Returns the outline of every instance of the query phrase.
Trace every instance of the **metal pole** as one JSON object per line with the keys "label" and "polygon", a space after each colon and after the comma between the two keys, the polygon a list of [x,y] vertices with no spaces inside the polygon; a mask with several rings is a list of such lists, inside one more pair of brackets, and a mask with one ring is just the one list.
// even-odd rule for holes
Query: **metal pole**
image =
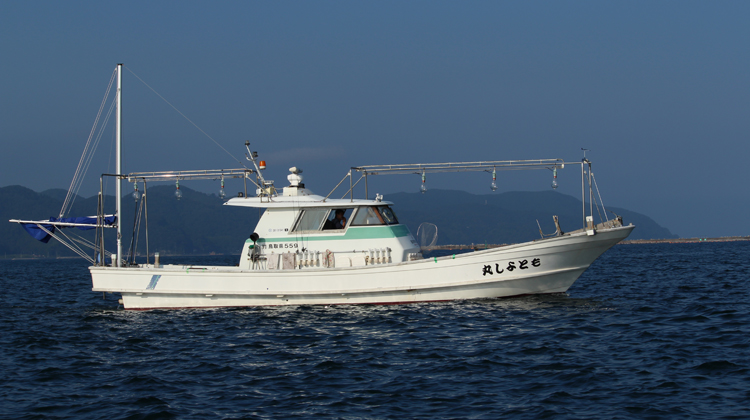
{"label": "metal pole", "polygon": [[581,163],[581,175],[582,197],[582,213],[583,227],[585,230],[586,226],[586,221],[585,216],[586,218],[585,205],[585,172],[584,168],[585,158]]}
{"label": "metal pole", "polygon": [[99,256],[98,261],[96,265],[101,266],[106,266],[106,258],[104,240],[104,221],[105,219],[103,197],[104,199],[103,190],[103,176],[100,176],[100,190],[98,198],[98,207],[97,211],[98,215],[98,223],[97,233],[101,231],[101,235],[98,237],[99,247]]}
{"label": "metal pole", "polygon": [[122,219],[121,203],[122,199],[122,180],[119,178],[122,173],[122,146],[121,142],[122,120],[122,69],[123,63],[117,64],[117,85],[116,106],[117,110],[116,115],[116,174],[118,175],[116,179],[116,212],[118,220],[117,223],[117,249],[116,266],[121,268],[122,246],[122,235],[121,231]]}
{"label": "metal pole", "polygon": [[589,160],[588,165],[588,170],[589,174],[588,178],[589,188],[590,214],[592,218],[592,224],[595,225],[593,221],[593,195],[592,174],[591,163]]}
{"label": "metal pole", "polygon": [[146,265],[150,264],[149,263],[149,246],[148,223],[148,217],[147,194],[147,183],[144,177],[143,181],[144,185],[144,191],[143,198],[145,212],[146,232]]}

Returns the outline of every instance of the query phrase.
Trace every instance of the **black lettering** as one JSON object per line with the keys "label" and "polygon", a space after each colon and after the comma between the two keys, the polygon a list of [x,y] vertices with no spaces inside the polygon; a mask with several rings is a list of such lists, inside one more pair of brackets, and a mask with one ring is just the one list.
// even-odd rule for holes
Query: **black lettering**
{"label": "black lettering", "polygon": [[512,272],[515,268],[516,270],[515,263],[511,261],[511,262],[508,263],[507,270],[511,272]]}
{"label": "black lettering", "polygon": [[537,267],[541,266],[540,265],[540,259],[538,258],[534,258],[532,261],[532,266]]}
{"label": "black lettering", "polygon": [[487,275],[488,274],[492,275],[493,274],[492,267],[489,265],[484,265],[483,270],[483,276]]}
{"label": "black lettering", "polygon": [[521,260],[523,261],[519,261],[519,269],[528,269],[528,260]]}
{"label": "black lettering", "polygon": [[499,264],[497,263],[496,262],[495,267],[497,274],[500,274],[504,272],[504,270],[500,268]]}

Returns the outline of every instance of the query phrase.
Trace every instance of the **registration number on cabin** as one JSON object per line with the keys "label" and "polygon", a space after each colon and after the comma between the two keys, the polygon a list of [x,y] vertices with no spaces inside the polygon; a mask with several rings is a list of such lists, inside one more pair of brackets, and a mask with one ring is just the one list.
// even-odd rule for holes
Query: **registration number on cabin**
{"label": "registration number on cabin", "polygon": [[268,243],[264,244],[259,244],[258,246],[262,249],[294,249],[299,248],[299,244],[297,243]]}
{"label": "registration number on cabin", "polygon": [[500,274],[507,272],[512,272],[515,270],[525,270],[534,267],[539,267],[541,264],[541,258],[535,258],[531,259],[524,259],[516,261],[511,261],[504,263],[487,264],[482,267],[482,276]]}

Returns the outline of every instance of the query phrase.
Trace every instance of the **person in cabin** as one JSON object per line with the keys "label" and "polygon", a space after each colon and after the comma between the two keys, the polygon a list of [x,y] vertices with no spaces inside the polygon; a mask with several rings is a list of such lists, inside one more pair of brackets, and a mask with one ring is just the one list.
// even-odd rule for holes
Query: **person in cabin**
{"label": "person in cabin", "polygon": [[347,221],[347,220],[344,215],[346,210],[342,209],[337,209],[335,212],[335,217],[333,220],[333,229],[344,229],[346,225]]}
{"label": "person in cabin", "polygon": [[346,225],[347,221],[345,214],[346,209],[336,209],[334,213],[334,218],[326,220],[323,229],[324,230],[344,229]]}

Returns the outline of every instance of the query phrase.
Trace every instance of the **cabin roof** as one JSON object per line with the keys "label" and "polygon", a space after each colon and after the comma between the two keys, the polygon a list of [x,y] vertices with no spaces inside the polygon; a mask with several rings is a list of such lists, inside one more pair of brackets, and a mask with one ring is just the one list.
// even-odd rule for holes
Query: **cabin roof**
{"label": "cabin roof", "polygon": [[325,199],[325,197],[317,195],[306,195],[304,196],[282,196],[266,197],[236,197],[231,199],[224,203],[225,205],[242,207],[265,208],[284,208],[325,207],[329,208],[340,207],[350,207],[372,205],[391,205],[394,203],[387,201],[383,201],[359,199]]}

